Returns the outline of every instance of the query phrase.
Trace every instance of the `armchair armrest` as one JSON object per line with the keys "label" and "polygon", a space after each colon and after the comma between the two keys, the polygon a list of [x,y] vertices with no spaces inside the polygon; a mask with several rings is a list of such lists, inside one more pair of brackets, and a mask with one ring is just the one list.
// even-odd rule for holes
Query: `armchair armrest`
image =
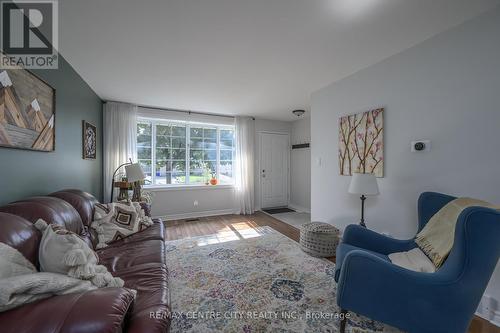
{"label": "armchair armrest", "polygon": [[[465,314],[461,316],[462,294],[456,293],[457,283],[449,275],[437,273],[424,273],[412,271],[397,266],[365,251],[356,250],[349,253],[345,258],[341,269],[337,293],[337,304],[343,309],[350,310],[375,320],[380,321],[410,332],[426,333],[437,332],[460,332],[462,327],[467,327],[470,320]],[[454,318],[453,324],[442,318]]]}
{"label": "armchair armrest", "polygon": [[346,227],[342,240],[344,243],[359,247],[386,255],[397,252],[408,251],[417,246],[412,239],[408,240],[400,240],[388,237],[358,225],[353,224]]}
{"label": "armchair armrest", "polygon": [[104,332],[115,333],[121,331],[127,313],[134,300],[134,294],[131,290],[123,288],[103,288],[81,293],[77,293],[51,297],[43,300],[27,304],[0,314],[0,326],[4,333],[15,333],[30,332],[49,333],[62,332],[83,333]]}

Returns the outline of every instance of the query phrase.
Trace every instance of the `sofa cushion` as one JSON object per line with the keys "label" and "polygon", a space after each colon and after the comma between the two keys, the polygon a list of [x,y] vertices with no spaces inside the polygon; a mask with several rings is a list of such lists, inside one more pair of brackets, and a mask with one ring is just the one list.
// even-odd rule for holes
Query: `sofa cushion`
{"label": "sofa cushion", "polygon": [[18,216],[5,213],[0,213],[0,242],[4,243],[17,250],[34,265],[38,267],[38,257],[39,245],[41,238],[41,233],[34,227],[32,223]]}
{"label": "sofa cushion", "polygon": [[134,293],[130,290],[123,288],[104,288],[80,293],[76,293],[53,297],[32,303],[1,313],[0,312],[1,333],[26,333],[30,332],[45,333],[65,332],[84,333],[107,332],[111,333],[120,332],[129,309],[134,299]]}
{"label": "sofa cushion", "polygon": [[61,199],[54,197],[33,197],[24,200],[13,202],[5,206],[0,207],[0,212],[4,212],[20,216],[34,224],[39,218],[59,225],[70,231],[82,236],[88,245],[93,246],[88,229],[83,224],[80,216],[76,210],[67,202]]}
{"label": "sofa cushion", "polygon": [[95,197],[88,193],[80,190],[73,189],[69,189],[52,193],[48,196],[59,198],[69,203],[76,209],[80,216],[83,224],[89,228],[93,219],[94,211],[94,205],[99,202]]}
{"label": "sofa cushion", "polygon": [[0,211],[20,216],[33,223],[35,223],[40,218],[46,221],[60,225],[66,229],[80,235],[84,230],[82,221],[77,211],[67,202],[58,198],[48,197],[33,197],[24,200],[13,202],[5,206],[0,207]]}
{"label": "sofa cushion", "polygon": [[119,246],[114,246],[101,249],[96,251],[99,257],[99,263],[105,265],[112,273],[126,268],[148,263],[165,264],[165,257],[164,242],[160,240],[146,240],[148,241],[138,242],[123,243]]}
{"label": "sofa cushion", "polygon": [[[127,327],[127,332],[166,332],[169,326],[169,297],[167,281],[168,272],[166,266],[162,264],[151,263],[153,264],[145,264],[132,267],[118,271],[116,274],[123,278],[125,282],[125,287],[137,290],[137,297],[132,308]],[[151,313],[156,314],[151,318]]]}
{"label": "sofa cushion", "polygon": [[94,249],[98,243],[97,234],[94,230],[90,229],[94,214],[94,205],[98,203],[98,201],[95,197],[88,193],[80,190],[74,189],[66,189],[51,194],[48,196],[59,198],[67,202],[74,207],[74,208],[79,214],[85,229],[85,236],[90,240],[89,243]]}
{"label": "sofa cushion", "polygon": [[336,255],[336,261],[335,280],[338,282],[342,265],[344,259],[348,253],[354,250],[361,250],[375,255],[385,260],[390,262],[390,259],[385,255],[358,247],[344,243],[340,243],[337,248]]}

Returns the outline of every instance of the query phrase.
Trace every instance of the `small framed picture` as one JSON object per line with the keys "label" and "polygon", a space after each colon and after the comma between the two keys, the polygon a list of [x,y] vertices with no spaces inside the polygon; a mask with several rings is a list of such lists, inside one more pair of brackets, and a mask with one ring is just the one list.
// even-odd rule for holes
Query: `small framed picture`
{"label": "small framed picture", "polygon": [[83,120],[82,123],[82,141],[83,159],[96,159],[97,141],[97,130],[96,126]]}

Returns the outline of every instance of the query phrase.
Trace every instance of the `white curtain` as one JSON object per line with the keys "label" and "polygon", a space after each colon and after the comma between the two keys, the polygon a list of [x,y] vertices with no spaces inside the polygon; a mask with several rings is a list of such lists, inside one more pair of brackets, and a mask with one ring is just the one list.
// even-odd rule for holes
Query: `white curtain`
{"label": "white curtain", "polygon": [[112,176],[117,167],[122,164],[128,162],[131,158],[135,163],[137,152],[136,148],[137,124],[137,106],[125,103],[107,102],[104,106],[104,110],[103,114],[104,120],[103,137],[104,151],[103,157],[104,177],[104,201],[107,202],[110,200],[112,185]]}
{"label": "white curtain", "polygon": [[235,196],[236,212],[240,214],[252,214],[254,211],[254,149],[255,137],[254,121],[252,118],[246,117],[235,117],[235,124],[236,148],[235,171]]}

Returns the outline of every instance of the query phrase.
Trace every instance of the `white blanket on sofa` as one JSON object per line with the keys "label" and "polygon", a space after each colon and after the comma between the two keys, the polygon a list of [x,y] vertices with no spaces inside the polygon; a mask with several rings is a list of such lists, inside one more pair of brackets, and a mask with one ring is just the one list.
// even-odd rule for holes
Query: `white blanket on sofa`
{"label": "white blanket on sofa", "polygon": [[30,261],[27,260],[20,252],[6,244],[0,242],[0,312],[6,311],[19,306],[56,295],[60,295],[86,291],[96,289],[89,281],[85,281],[69,277],[65,275],[53,273],[39,273]]}

